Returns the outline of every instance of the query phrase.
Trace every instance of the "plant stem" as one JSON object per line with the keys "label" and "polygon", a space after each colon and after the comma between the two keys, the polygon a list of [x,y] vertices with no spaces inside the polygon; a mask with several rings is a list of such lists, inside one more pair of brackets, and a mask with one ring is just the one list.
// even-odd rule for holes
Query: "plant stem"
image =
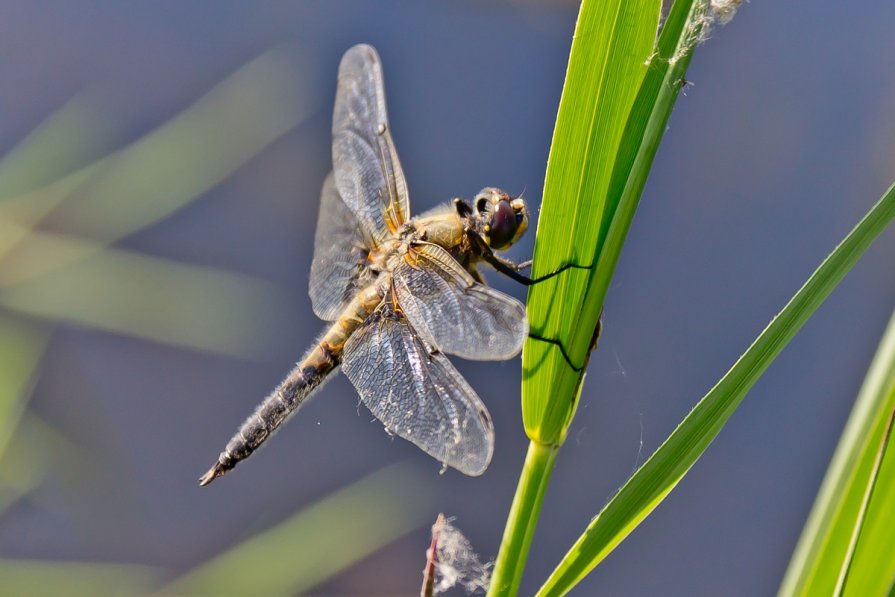
{"label": "plant stem", "polygon": [[488,593],[489,596],[504,596],[517,594],[542,503],[559,447],[531,441],[508,518]]}

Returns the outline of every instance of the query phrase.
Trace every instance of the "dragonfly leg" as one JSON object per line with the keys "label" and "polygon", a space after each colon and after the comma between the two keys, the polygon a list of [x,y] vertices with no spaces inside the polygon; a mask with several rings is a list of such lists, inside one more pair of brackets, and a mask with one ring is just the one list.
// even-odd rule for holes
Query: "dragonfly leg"
{"label": "dragonfly leg", "polygon": [[501,266],[517,272],[530,268],[532,264],[532,260],[528,260],[520,263],[516,263],[508,259],[502,257],[492,252],[490,254],[483,257],[497,269],[496,263],[500,263]]}
{"label": "dragonfly leg", "polygon": [[591,269],[594,264],[584,265],[571,262],[564,264],[554,271],[538,278],[532,278],[518,272],[530,267],[533,261],[529,260],[518,264],[496,255],[484,240],[472,230],[466,229],[466,233],[476,246],[483,260],[487,262],[497,271],[526,286],[531,286],[549,279],[569,269]]}
{"label": "dragonfly leg", "polygon": [[532,278],[520,273],[519,270],[530,267],[531,261],[524,262],[520,264],[513,263],[494,254],[489,248],[487,252],[483,252],[483,259],[486,261],[499,272],[526,286],[531,286],[547,280],[554,277],[563,272],[570,269],[583,269],[588,270],[592,268],[594,264],[584,265],[573,263],[567,263],[550,273],[536,278]]}

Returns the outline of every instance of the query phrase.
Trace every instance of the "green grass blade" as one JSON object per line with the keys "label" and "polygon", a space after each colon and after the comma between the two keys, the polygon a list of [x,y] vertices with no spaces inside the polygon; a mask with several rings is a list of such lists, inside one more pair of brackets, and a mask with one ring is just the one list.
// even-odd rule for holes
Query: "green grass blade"
{"label": "green grass blade", "polygon": [[[161,592],[166,595],[290,595],[305,592],[413,529],[431,521],[431,495],[419,491],[425,484],[418,473],[408,465],[400,464],[388,467],[330,495],[269,530],[263,532],[226,551],[178,579]],[[264,572],[246,574],[246,570]]]}
{"label": "green grass blade", "polygon": [[538,595],[560,595],[566,593],[608,555],[664,498],[677,484],[715,438],[752,386],[811,315],[827,297],[873,241],[895,217],[895,184],[880,200],[829,256],[733,366],[695,407],[677,428],[602,510],[558,565]]}
{"label": "green grass blade", "polygon": [[[873,464],[882,441],[886,420],[895,408],[895,314],[893,314],[865,379],[806,524],[780,589],[780,595],[832,594],[840,571],[848,559],[849,540],[854,532],[868,484],[872,478]],[[867,506],[860,540],[855,548],[844,593],[858,595],[885,595],[895,578],[895,525],[891,504],[895,502],[895,449],[889,448],[880,466],[872,501]]]}
{"label": "green grass blade", "polygon": [[[608,213],[607,192],[626,120],[647,69],[646,62],[653,52],[661,3],[654,0],[620,1],[583,1],[581,7],[551,146],[534,251],[533,277],[543,276],[570,262],[585,265],[594,262],[601,226]],[[570,368],[557,346],[529,339],[523,353],[522,411],[526,432],[532,440],[546,444],[560,444],[574,409],[574,397],[581,374]],[[592,270],[572,269],[531,288],[527,302],[532,334],[563,341],[575,363],[583,363],[599,312],[583,313],[581,307]],[[569,341],[577,328],[583,329],[584,340]]]}

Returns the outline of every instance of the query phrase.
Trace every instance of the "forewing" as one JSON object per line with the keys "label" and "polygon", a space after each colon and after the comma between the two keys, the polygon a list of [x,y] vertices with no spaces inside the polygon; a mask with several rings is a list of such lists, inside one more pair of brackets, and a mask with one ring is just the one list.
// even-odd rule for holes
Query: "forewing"
{"label": "forewing", "polygon": [[398,304],[412,324],[430,343],[447,353],[474,360],[504,360],[519,354],[528,331],[525,307],[515,299],[477,282],[448,252],[436,245],[422,244],[412,248],[394,272],[394,283]]}
{"label": "forewing", "polygon": [[406,183],[389,130],[381,64],[376,51],[369,45],[357,45],[347,51],[340,64],[333,122],[333,161],[336,185],[341,196],[376,244],[380,244],[409,219],[409,201]]}
{"label": "forewing", "polygon": [[365,405],[385,426],[388,431],[407,439],[444,464],[472,476],[480,475],[488,466],[493,452],[494,434],[490,415],[476,393],[442,353],[430,351],[405,318],[393,310],[388,299],[350,338],[344,348],[342,369],[356,389]]}
{"label": "forewing", "polygon": [[309,292],[314,313],[323,320],[330,321],[336,320],[358,290],[373,282],[374,274],[368,269],[369,242],[364,236],[360,224],[339,196],[332,173],[325,180],[321,194],[320,208],[315,236],[314,253],[310,275]]}

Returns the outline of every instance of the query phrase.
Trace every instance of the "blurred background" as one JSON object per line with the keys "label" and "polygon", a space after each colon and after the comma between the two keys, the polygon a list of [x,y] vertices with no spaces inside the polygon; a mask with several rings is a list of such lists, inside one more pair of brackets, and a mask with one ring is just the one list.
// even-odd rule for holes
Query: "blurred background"
{"label": "blurred background", "polygon": [[[195,485],[239,424],[289,369],[322,327],[311,311],[307,288],[319,189],[330,166],[330,124],[338,60],[358,41],[375,44],[384,62],[392,128],[417,212],[492,184],[526,196],[536,210],[578,5],[572,2],[157,2],[140,4],[84,0],[76,3],[0,2],[0,531],[0,593],[131,593],[140,591],[407,595],[418,592],[431,523],[440,510],[452,516],[484,558],[494,558],[526,448],[519,409],[519,363],[455,363],[488,404],[498,430],[495,457],[484,477],[472,479],[441,467],[407,442],[387,436],[342,376],[333,381],[253,459],[205,490]],[[895,39],[891,34],[895,3],[876,0],[860,9],[801,0],[784,3],[752,2],[697,51],[646,189],[606,305],[602,341],[591,362],[577,417],[556,465],[521,592],[531,595],[598,510],[723,373],[895,177]],[[712,447],[671,496],[579,589],[580,595],[767,595],[777,588],[875,347],[895,303],[895,231],[887,231],[765,375]],[[491,274],[492,284],[524,300],[524,290]],[[518,260],[531,255],[532,234],[509,255]]]}

